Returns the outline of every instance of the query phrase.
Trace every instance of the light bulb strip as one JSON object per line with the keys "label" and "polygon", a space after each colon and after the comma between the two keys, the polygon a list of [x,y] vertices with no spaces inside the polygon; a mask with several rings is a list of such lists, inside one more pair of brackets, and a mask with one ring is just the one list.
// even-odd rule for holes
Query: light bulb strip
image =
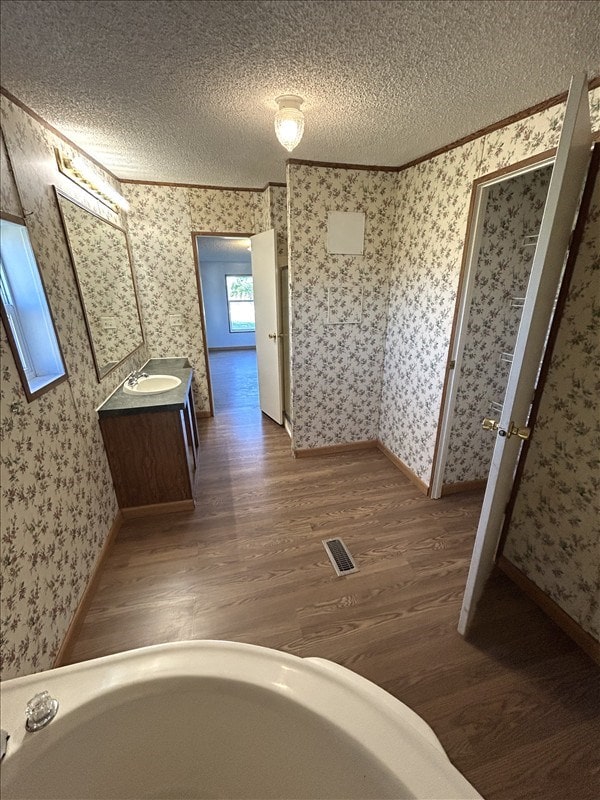
{"label": "light bulb strip", "polygon": [[109,208],[117,214],[120,209],[127,211],[129,207],[127,200],[111,186],[103,181],[101,187],[98,186],[98,177],[92,174],[81,156],[71,158],[55,147],[55,154],[58,168],[60,172]]}

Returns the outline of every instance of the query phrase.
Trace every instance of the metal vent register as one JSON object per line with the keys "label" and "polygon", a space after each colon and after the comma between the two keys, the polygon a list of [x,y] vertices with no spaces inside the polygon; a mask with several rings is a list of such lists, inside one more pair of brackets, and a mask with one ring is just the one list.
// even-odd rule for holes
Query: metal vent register
{"label": "metal vent register", "polygon": [[328,556],[338,576],[340,576],[355,572],[358,570],[348,550],[342,540],[337,537],[332,539],[321,540],[324,546]]}

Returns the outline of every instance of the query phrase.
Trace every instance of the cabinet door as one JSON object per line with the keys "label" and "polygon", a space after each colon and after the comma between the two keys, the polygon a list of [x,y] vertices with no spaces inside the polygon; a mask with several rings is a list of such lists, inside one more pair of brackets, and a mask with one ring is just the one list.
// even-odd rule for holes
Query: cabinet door
{"label": "cabinet door", "polygon": [[199,439],[193,397],[192,388],[190,388],[186,402],[186,406],[183,413],[185,430],[187,441],[187,445],[193,464],[193,471],[195,472],[197,465],[199,443]]}
{"label": "cabinet door", "polygon": [[188,464],[186,432],[181,410],[102,417],[100,423],[119,505],[124,508],[170,503],[193,499],[192,486]]}

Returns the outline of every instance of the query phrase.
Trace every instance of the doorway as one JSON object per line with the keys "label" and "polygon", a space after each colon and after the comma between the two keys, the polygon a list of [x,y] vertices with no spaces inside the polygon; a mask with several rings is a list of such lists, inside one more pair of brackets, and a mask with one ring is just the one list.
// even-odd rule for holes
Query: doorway
{"label": "doorway", "polygon": [[[462,635],[469,629],[479,599],[493,567],[503,523],[513,487],[524,440],[528,440],[532,430],[530,420],[532,406],[539,381],[541,366],[557,304],[557,298],[568,260],[583,189],[590,162],[592,143],[587,77],[582,73],[572,78],[561,131],[528,280],[501,411],[497,418],[484,419],[482,427],[494,435],[495,443],[461,610],[458,629]],[[473,205],[479,213],[483,207],[476,201]],[[474,231],[480,231],[482,226],[475,224]],[[462,354],[463,348],[459,346],[456,353]],[[467,258],[467,264],[473,263],[473,258]],[[478,195],[475,191],[472,196],[475,201]]]}
{"label": "doorway", "polygon": [[552,173],[554,155],[552,151],[513,168],[509,174],[505,169],[475,181],[467,244],[457,303],[457,310],[438,441],[431,484],[431,497],[435,499],[454,492],[485,488],[494,447],[494,440],[482,426],[483,418],[497,420],[502,410],[530,273]]}
{"label": "doorway", "polygon": [[256,360],[255,321],[251,255],[249,234],[195,234],[194,239],[199,291],[202,312],[207,374],[209,378],[212,413],[231,412],[247,414],[258,410],[258,386]]}

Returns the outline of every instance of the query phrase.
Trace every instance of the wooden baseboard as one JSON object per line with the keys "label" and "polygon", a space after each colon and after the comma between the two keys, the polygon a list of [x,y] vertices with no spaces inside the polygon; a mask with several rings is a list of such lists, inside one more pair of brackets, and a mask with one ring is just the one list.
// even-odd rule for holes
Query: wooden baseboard
{"label": "wooden baseboard", "polygon": [[368,440],[364,441],[359,441],[327,446],[293,450],[294,456],[298,458],[323,456],[328,455],[333,455],[357,450],[372,449],[376,448],[378,444],[376,440]]}
{"label": "wooden baseboard", "polygon": [[179,501],[151,504],[133,507],[122,508],[121,511],[124,519],[136,518],[161,514],[182,512],[187,511],[193,511],[195,507],[195,503],[193,499],[189,499]]}
{"label": "wooden baseboard", "polygon": [[587,632],[554,601],[546,594],[520,570],[516,567],[504,556],[500,555],[497,560],[497,566],[535,603],[583,650],[597,663],[600,664],[600,643]]}
{"label": "wooden baseboard", "polygon": [[75,611],[60,648],[53,663],[54,668],[62,666],[68,658],[72,644],[78,636],[91,600],[97,588],[104,562],[121,527],[123,519],[122,513],[119,509],[101,549],[94,568],[84,592]]}
{"label": "wooden baseboard", "polygon": [[428,486],[402,461],[380,441],[376,441],[377,448],[410,480],[423,494],[428,495]]}
{"label": "wooden baseboard", "polygon": [[210,410],[202,410],[197,412],[196,413],[196,418],[199,419],[209,418],[213,415]]}
{"label": "wooden baseboard", "polygon": [[406,465],[379,440],[366,440],[360,441],[328,446],[293,450],[294,456],[298,458],[313,457],[332,455],[348,452],[355,450],[376,449],[380,450],[423,494],[428,495],[428,486]]}
{"label": "wooden baseboard", "polygon": [[456,493],[485,489],[487,485],[487,479],[479,479],[481,480],[466,481],[448,484],[444,484],[442,487],[442,496],[445,496]]}

